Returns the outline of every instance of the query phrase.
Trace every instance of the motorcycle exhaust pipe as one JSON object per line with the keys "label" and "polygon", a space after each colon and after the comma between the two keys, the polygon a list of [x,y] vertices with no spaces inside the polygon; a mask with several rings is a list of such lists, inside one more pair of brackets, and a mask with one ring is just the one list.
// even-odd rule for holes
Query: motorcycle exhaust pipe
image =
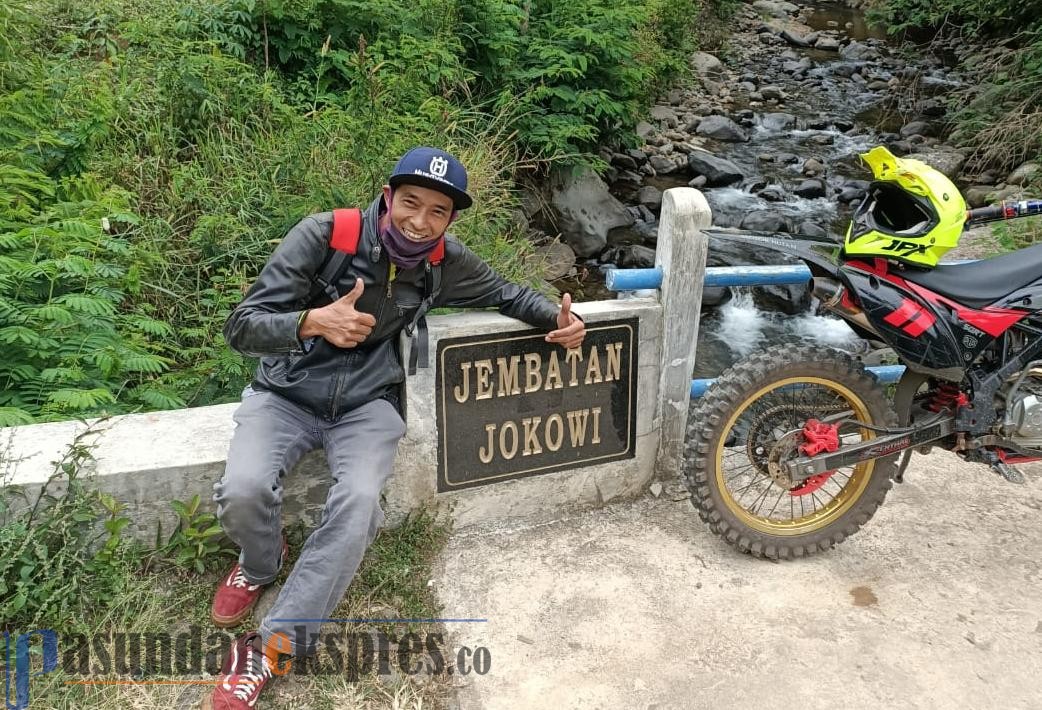
{"label": "motorcycle exhaust pipe", "polygon": [[823,277],[813,277],[812,295],[819,300],[822,308],[858,325],[883,340],[877,330],[869,321],[863,310],[848,296],[846,287],[834,279]]}

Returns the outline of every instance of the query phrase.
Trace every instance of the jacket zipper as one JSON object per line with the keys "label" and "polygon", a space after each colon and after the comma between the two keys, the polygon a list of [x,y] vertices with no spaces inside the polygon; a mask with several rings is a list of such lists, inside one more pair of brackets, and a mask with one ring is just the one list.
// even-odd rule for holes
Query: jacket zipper
{"label": "jacket zipper", "polygon": [[389,262],[388,271],[388,276],[386,292],[386,296],[381,299],[376,316],[377,326],[378,328],[382,318],[386,303],[392,298],[392,290],[391,283],[394,270],[394,264]]}
{"label": "jacket zipper", "polygon": [[[342,365],[337,372],[337,378],[330,410],[330,419],[334,420],[337,414],[340,394],[343,386],[345,369]],[[345,354],[345,365],[347,358],[347,354]]]}
{"label": "jacket zipper", "polygon": [[[333,401],[330,410],[330,419],[335,419],[338,411],[339,401],[345,378],[345,367],[341,367],[338,371],[336,385],[334,389]],[[376,318],[378,324],[381,320],[387,301],[392,298],[392,289],[391,284],[395,269],[393,263],[389,263],[388,272],[388,277],[386,293],[386,298],[381,299]],[[345,353],[345,365],[349,362],[354,353]]]}

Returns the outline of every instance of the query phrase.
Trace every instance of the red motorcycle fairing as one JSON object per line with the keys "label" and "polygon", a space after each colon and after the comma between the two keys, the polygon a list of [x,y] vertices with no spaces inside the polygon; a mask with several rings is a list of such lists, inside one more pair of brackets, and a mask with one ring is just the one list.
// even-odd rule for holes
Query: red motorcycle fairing
{"label": "red motorcycle fairing", "polygon": [[953,381],[962,381],[965,370],[995,339],[1028,314],[1025,310],[990,306],[980,309],[970,308],[912,282],[892,270],[885,258],[870,261],[852,260],[846,262],[839,268],[871,324],[911,370]]}

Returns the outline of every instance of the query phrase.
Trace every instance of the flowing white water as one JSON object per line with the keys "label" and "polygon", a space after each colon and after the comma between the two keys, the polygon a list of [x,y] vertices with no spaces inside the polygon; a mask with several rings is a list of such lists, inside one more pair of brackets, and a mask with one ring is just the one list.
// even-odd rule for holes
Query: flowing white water
{"label": "flowing white water", "polygon": [[733,363],[755,352],[777,344],[808,344],[834,348],[849,352],[863,352],[866,346],[842,319],[808,313],[793,316],[760,310],[755,304],[751,289],[736,289],[733,297],[716,311],[704,314],[704,326],[700,330],[695,377],[715,377]]}

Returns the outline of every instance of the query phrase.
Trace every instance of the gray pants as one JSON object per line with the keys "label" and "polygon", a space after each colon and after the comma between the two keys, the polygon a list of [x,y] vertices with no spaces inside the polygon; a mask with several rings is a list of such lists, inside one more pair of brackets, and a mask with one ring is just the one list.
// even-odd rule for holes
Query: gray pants
{"label": "gray pants", "polygon": [[[396,447],[406,428],[396,409],[386,400],[377,400],[346,413],[331,423],[276,394],[247,389],[233,418],[236,423],[224,477],[214,487],[218,518],[227,535],[241,548],[239,561],[248,580],[255,584],[268,584],[276,578],[280,567],[282,479],[306,453],[319,447],[325,450],[332,479],[320,524],[308,538],[272,609],[261,623],[260,630],[265,640],[275,633],[286,633],[296,654],[311,653],[311,639],[342,598],[364,555],[383,521],[380,499],[381,491],[392,472]],[[299,647],[299,627],[304,627],[308,648]]]}

